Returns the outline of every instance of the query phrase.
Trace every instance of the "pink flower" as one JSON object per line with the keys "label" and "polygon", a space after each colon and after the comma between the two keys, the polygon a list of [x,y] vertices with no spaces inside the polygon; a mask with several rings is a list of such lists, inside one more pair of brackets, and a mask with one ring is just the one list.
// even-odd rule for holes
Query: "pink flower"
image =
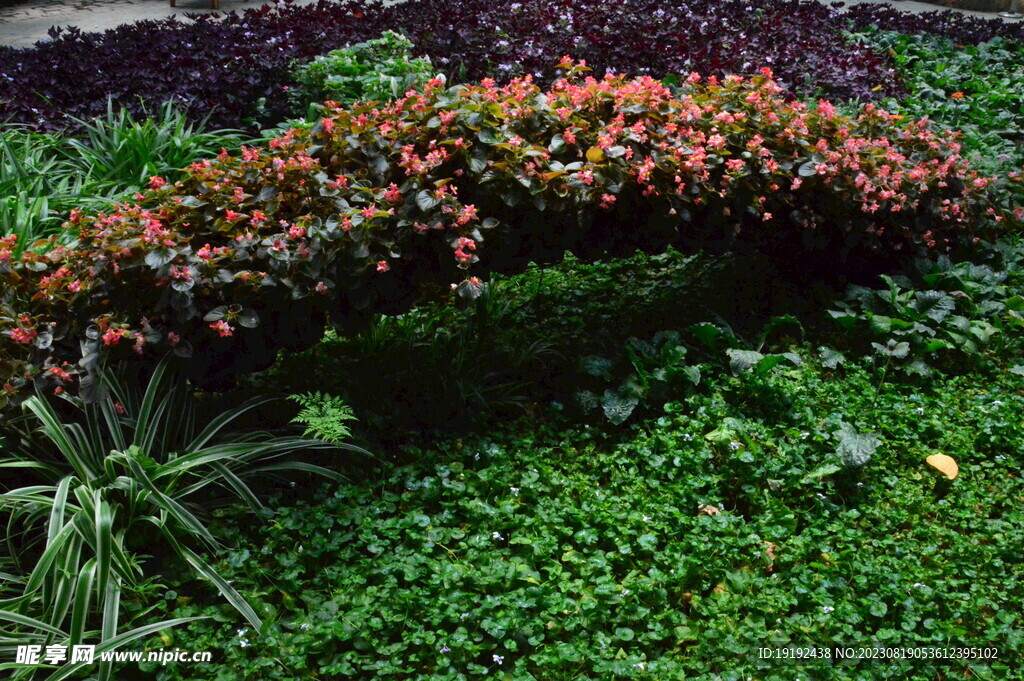
{"label": "pink flower", "polygon": [[11,331],[11,338],[16,342],[27,344],[32,342],[38,335],[37,330],[31,329],[16,328]]}
{"label": "pink flower", "polygon": [[475,205],[471,204],[465,206],[456,220],[457,225],[464,225],[479,218],[477,212]]}
{"label": "pink flower", "polygon": [[382,273],[390,270],[390,267],[387,261],[382,260],[377,263],[376,267],[377,271]]}
{"label": "pink flower", "polygon": [[71,374],[59,367],[50,367],[47,371],[50,375],[60,380],[65,381],[71,381]]}
{"label": "pink flower", "polygon": [[223,320],[219,320],[208,325],[209,327],[217,331],[220,337],[228,337],[233,335],[233,328],[228,323]]}
{"label": "pink flower", "polygon": [[149,189],[156,190],[166,185],[166,181],[162,178],[158,176],[151,176],[149,179]]}
{"label": "pink flower", "polygon": [[129,331],[122,329],[110,328],[103,334],[102,339],[105,345],[112,346],[117,345],[121,338],[127,335]]}
{"label": "pink flower", "polygon": [[393,183],[391,183],[385,192],[385,200],[393,204],[401,203],[403,199],[400,191],[397,185]]}

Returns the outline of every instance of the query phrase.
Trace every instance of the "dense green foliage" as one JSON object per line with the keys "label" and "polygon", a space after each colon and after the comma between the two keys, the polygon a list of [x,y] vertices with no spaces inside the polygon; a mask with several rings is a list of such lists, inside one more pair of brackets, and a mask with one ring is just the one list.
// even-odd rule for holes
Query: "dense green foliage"
{"label": "dense green foliage", "polygon": [[[239,548],[218,557],[238,587],[273,613],[261,634],[235,631],[234,619],[200,602],[178,607],[168,600],[168,613],[215,617],[175,633],[174,643],[223,649],[223,661],[212,670],[151,669],[160,679],[313,678],[314,673],[359,678],[458,679],[505,672],[508,679],[701,677],[791,679],[796,669],[756,659],[757,647],[796,644],[972,645],[998,647],[1001,661],[936,666],[918,661],[813,668],[813,679],[939,678],[940,673],[994,678],[1007,673],[1024,641],[1024,624],[1014,604],[1024,598],[1024,574],[1020,571],[1022,435],[1016,417],[1024,407],[1024,376],[989,371],[982,389],[974,376],[876,390],[875,371],[861,363],[830,371],[805,354],[805,363],[758,377],[715,372],[704,392],[664,407],[663,416],[617,436],[582,427],[559,433],[537,422],[403,454],[415,463],[383,473],[381,479],[330,488],[311,503],[276,509],[257,533],[239,532],[229,515],[221,528]],[[880,442],[872,458],[860,468],[847,468],[840,457],[845,425]],[[963,472],[944,496],[924,458],[938,450],[956,457]]]}
{"label": "dense green foliage", "polygon": [[[25,402],[36,426],[6,444],[0,468],[8,473],[0,500],[0,511],[11,519],[3,562],[7,572],[2,594],[15,619],[0,614],[0,637],[25,643],[42,633],[70,646],[86,641],[108,644],[122,631],[122,593],[133,594],[153,572],[145,568],[152,551],[176,556],[197,575],[213,583],[221,595],[255,627],[261,618],[237,591],[195,551],[219,546],[197,509],[220,501],[226,493],[231,501],[246,503],[252,513],[264,508],[250,486],[253,479],[283,471],[302,471],[340,480],[338,473],[306,463],[288,462],[287,456],[326,444],[258,431],[246,433],[232,426],[241,416],[269,401],[259,397],[236,409],[226,410],[201,428],[197,424],[195,400],[184,380],[167,374],[168,363],[161,363],[142,392],[133,378],[100,373],[105,395],[91,405],[70,399],[71,413],[37,395]],[[101,679],[111,679],[112,664],[101,665]],[[18,673],[31,678],[35,669],[22,667]],[[335,441],[336,447],[352,447]]]}
{"label": "dense green foliage", "polygon": [[406,37],[387,30],[381,37],[330,52],[311,61],[299,65],[295,71],[296,86],[292,89],[293,113],[304,116],[311,105],[331,101],[341,104],[348,104],[369,100],[385,101],[401,97],[408,91],[424,84],[436,74],[429,60],[410,56],[413,45]]}
{"label": "dense green foliage", "polygon": [[[258,10],[222,21],[155,25],[139,73],[179,40],[202,39],[188,59],[244,30],[223,78],[197,79],[180,69],[147,87],[147,100],[187,85],[191,117],[209,107],[208,93],[229,90],[217,115],[301,116],[245,145],[237,133],[192,127],[172,102],[144,122],[114,106],[69,137],[0,128],[0,513],[10,531],[0,549],[0,644],[99,642],[99,648],[213,650],[213,664],[33,667],[0,660],[17,678],[186,681],[361,679],[550,681],[563,679],[866,680],[1023,679],[1024,519],[1024,250],[1018,233],[1024,218],[1024,50],[1013,27],[860,5],[842,15],[817,3],[638,3],[628,15],[604,1],[417,0],[386,8],[348,3]],[[758,658],[762,647],[970,647],[989,659],[783,662]],[[555,52],[657,76],[586,78],[586,65],[564,58],[568,79],[548,81]],[[318,45],[367,40],[383,24],[404,28],[303,62]],[[859,103],[793,100],[812,89],[862,98]],[[124,82],[123,71],[104,66],[75,85]],[[51,51],[66,60],[90,40],[72,32]],[[861,27],[877,22],[913,36],[866,28],[839,41],[844,15]],[[4,103],[24,113],[51,81]],[[99,50],[141,34],[133,27],[88,45]],[[19,69],[58,72],[30,51]]]}
{"label": "dense green foliage", "polygon": [[875,31],[856,36],[876,49],[890,51],[907,89],[906,96],[881,103],[889,110],[916,118],[928,118],[944,128],[961,131],[965,153],[983,174],[995,178],[1012,196],[1006,199],[1007,209],[1020,208],[1024,194],[1020,174],[1024,159],[1024,42],[997,37],[974,45],[957,43],[950,39],[928,34],[905,35]]}

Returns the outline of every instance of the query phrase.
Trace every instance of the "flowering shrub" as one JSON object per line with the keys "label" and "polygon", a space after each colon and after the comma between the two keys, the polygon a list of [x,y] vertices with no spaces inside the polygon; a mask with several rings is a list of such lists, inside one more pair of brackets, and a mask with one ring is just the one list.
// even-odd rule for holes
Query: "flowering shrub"
{"label": "flowering shrub", "polygon": [[54,32],[52,41],[27,50],[0,47],[0,118],[49,129],[73,127],[68,115],[83,119],[106,112],[108,97],[136,114],[172,98],[189,104],[198,120],[209,114],[213,127],[241,127],[254,118],[271,125],[287,116],[291,90],[297,85],[292,66],[338,48],[377,37],[385,30],[397,30],[412,39],[416,55],[426,55],[449,76],[496,77],[504,82],[515,75],[540,74],[546,83],[555,75],[551,65],[566,52],[588,60],[600,73],[606,68],[657,77],[694,71],[722,76],[729,73],[751,74],[764,65],[772,68],[786,87],[803,94],[822,92],[829,97],[872,99],[901,90],[886,56],[867,47],[847,44],[841,33],[846,26],[837,13],[819,3],[766,0],[753,9],[747,0],[636,0],[625,13],[617,4],[595,0],[567,0],[556,4],[542,0],[410,0],[387,7],[350,0],[324,0],[316,5],[264,7],[214,18],[204,15],[187,24],[169,20],[139,22],[102,33]]}
{"label": "flowering shrub", "polygon": [[825,269],[851,271],[927,251],[946,251],[976,238],[990,221],[985,180],[966,168],[955,141],[937,136],[922,122],[904,122],[870,104],[855,119],[842,116],[825,100],[812,109],[784,99],[769,71],[749,79],[688,76],[677,95],[652,78],[581,78],[585,66],[562,61],[574,75],[543,90],[527,77],[500,87],[491,82],[445,89],[438,78],[384,107],[327,108],[329,114],[309,129],[294,129],[262,149],[251,148],[193,164],[181,181],[171,184],[156,176],[138,202],[92,218],[74,212],[67,227],[80,231],[79,245],[14,258],[0,249],[0,270],[8,284],[0,340],[6,394],[15,393],[26,372],[63,388],[75,373],[91,371],[105,353],[128,357],[154,347],[192,356],[186,371],[207,382],[269,365],[277,348],[302,348],[319,338],[328,320],[344,332],[358,328],[375,313],[399,314],[440,285],[472,300],[487,272],[520,272],[530,261],[555,262],[568,250],[587,260],[645,250],[756,247],[797,266],[799,253],[810,253]]}

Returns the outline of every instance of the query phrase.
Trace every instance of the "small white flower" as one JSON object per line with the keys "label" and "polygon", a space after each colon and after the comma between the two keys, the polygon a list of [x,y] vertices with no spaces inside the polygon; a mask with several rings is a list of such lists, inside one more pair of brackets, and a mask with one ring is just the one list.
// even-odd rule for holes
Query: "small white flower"
{"label": "small white flower", "polygon": [[926,585],[922,583],[915,583],[913,586],[916,588],[925,588]]}
{"label": "small white flower", "polygon": [[998,400],[992,402],[992,406],[1000,406],[1004,403],[1002,401]]}
{"label": "small white flower", "polygon": [[993,458],[998,461],[1002,461],[1006,459],[1005,455],[997,455]]}
{"label": "small white flower", "polygon": [[450,649],[445,643],[439,651],[443,654],[450,652]]}
{"label": "small white flower", "polygon": [[469,613],[462,613],[460,616],[460,620],[464,621],[465,620],[469,617]]}
{"label": "small white flower", "polygon": [[806,439],[809,437],[810,433],[808,432],[801,432],[800,434],[800,438],[802,439]]}
{"label": "small white flower", "polygon": [[495,663],[499,665],[503,663],[504,657],[496,654],[495,653],[492,657]]}
{"label": "small white flower", "polygon": [[300,626],[300,630],[304,631],[308,631],[310,630],[310,626],[309,625],[304,623]]}
{"label": "small white flower", "polygon": [[242,639],[239,643],[240,647],[247,647],[249,644],[247,640],[246,639]]}
{"label": "small white flower", "polygon": [[498,532],[496,531],[492,533],[492,539],[497,540],[502,540],[505,538]]}
{"label": "small white flower", "polygon": [[824,606],[822,609],[825,614],[826,614],[830,613],[834,611],[834,607],[830,606]]}
{"label": "small white flower", "polygon": [[743,444],[738,441],[731,441],[730,443],[730,447],[734,450],[738,450],[742,445]]}
{"label": "small white flower", "polygon": [[648,516],[643,514],[642,518],[643,522],[648,522],[652,519]]}
{"label": "small white flower", "polygon": [[643,670],[645,669],[645,664],[642,662],[638,663],[632,665],[635,669]]}
{"label": "small white flower", "polygon": [[512,494],[518,496],[520,489],[519,487],[510,487]]}
{"label": "small white flower", "polygon": [[629,594],[630,592],[628,589],[624,588],[623,588],[620,593],[623,596],[625,596]]}
{"label": "small white flower", "polygon": [[687,433],[683,435],[684,442],[685,441],[691,441],[693,440],[693,436],[691,434]]}
{"label": "small white flower", "polygon": [[244,628],[237,630],[237,635],[241,637],[242,636],[243,636],[248,632],[248,628]]}
{"label": "small white flower", "polygon": [[916,413],[919,415],[924,415],[925,411],[923,407],[919,407],[916,409]]}

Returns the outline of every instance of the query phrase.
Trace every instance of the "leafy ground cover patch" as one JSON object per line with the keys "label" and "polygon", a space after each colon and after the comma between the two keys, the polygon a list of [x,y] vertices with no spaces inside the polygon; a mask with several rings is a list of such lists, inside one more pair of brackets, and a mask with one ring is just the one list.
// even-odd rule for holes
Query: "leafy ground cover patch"
{"label": "leafy ground cover patch", "polygon": [[1016,22],[1007,22],[997,18],[984,18],[964,15],[953,10],[938,10],[931,12],[909,13],[887,4],[864,3],[845,8],[844,17],[858,29],[870,29],[875,28],[907,35],[918,34],[929,34],[946,37],[959,44],[979,44],[998,37],[1021,40],[1024,36],[1024,25]]}
{"label": "leafy ground cover patch", "polygon": [[[178,597],[193,587],[169,582],[165,614],[214,617],[171,634],[172,640],[224,651],[212,678],[306,678],[315,671],[359,678],[458,679],[487,674],[515,680],[557,677],[663,679],[685,675],[789,680],[795,672],[823,679],[948,678],[1007,674],[1024,635],[1020,614],[1013,606],[1024,594],[1016,547],[1021,540],[1021,435],[1014,418],[1024,406],[1020,375],[990,374],[983,389],[976,376],[939,380],[929,386],[874,385],[874,372],[860,364],[830,371],[806,354],[804,364],[760,376],[716,374],[701,393],[665,407],[662,417],[618,436],[583,427],[562,433],[534,422],[404,454],[416,463],[395,468],[370,484],[354,483],[327,490],[311,504],[276,508],[255,535],[239,531],[227,516],[222,529],[238,547],[215,559],[237,588],[261,604],[268,623],[257,636],[222,607]],[[839,666],[823,663],[797,668],[757,659],[757,647],[830,643],[947,646],[952,642],[999,648],[1001,660],[936,664],[919,660]],[[941,450],[957,460],[961,474],[946,491],[925,458]],[[192,668],[146,668],[163,681],[198,678]]]}

